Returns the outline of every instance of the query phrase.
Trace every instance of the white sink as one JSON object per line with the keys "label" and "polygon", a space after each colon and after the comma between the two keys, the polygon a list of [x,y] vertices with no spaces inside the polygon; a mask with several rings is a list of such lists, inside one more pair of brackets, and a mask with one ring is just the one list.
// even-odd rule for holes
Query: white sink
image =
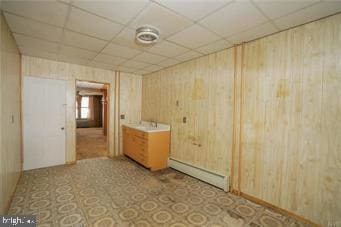
{"label": "white sink", "polygon": [[159,129],[156,127],[151,126],[137,125],[139,126],[135,126],[135,128],[146,131],[155,130]]}
{"label": "white sink", "polygon": [[155,132],[170,131],[170,125],[159,123],[158,122],[156,127],[155,124],[151,122],[142,121],[141,124],[123,124],[127,127],[133,128],[139,130],[147,132]]}

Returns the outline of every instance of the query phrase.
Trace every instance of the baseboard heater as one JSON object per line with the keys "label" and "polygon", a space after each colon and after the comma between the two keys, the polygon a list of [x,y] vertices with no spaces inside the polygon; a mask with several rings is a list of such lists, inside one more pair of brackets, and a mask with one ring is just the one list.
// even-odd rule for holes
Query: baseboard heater
{"label": "baseboard heater", "polygon": [[187,163],[186,163],[172,158],[168,158],[168,165],[169,167],[184,173],[198,179],[208,183],[224,190],[225,191],[229,191],[229,176],[225,176],[215,173],[212,172],[202,168],[197,167]]}

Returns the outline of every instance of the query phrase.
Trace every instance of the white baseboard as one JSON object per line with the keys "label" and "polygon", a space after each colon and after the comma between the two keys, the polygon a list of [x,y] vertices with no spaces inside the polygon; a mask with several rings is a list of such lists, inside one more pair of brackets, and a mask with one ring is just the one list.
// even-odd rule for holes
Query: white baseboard
{"label": "white baseboard", "polygon": [[229,191],[229,176],[225,176],[217,174],[207,170],[183,162],[169,157],[168,164],[169,167],[184,173],[208,183],[222,189],[225,191]]}

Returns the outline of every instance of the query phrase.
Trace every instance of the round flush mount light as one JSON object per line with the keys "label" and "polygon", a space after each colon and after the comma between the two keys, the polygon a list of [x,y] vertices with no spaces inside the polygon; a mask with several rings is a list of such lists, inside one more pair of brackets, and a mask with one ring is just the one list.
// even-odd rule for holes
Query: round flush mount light
{"label": "round flush mount light", "polygon": [[148,26],[144,26],[139,28],[136,30],[136,38],[137,42],[141,43],[142,44],[150,44],[155,43],[158,41],[159,37],[159,32],[156,28]]}

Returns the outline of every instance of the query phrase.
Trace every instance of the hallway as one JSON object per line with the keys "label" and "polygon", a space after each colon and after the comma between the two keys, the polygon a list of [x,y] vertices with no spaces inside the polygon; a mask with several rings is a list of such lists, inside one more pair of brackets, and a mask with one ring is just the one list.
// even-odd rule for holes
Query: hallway
{"label": "hallway", "polygon": [[76,142],[76,158],[77,160],[93,158],[98,157],[102,157],[107,156],[107,141],[106,137],[103,133],[103,129],[101,128],[77,128],[76,131],[77,135]]}

